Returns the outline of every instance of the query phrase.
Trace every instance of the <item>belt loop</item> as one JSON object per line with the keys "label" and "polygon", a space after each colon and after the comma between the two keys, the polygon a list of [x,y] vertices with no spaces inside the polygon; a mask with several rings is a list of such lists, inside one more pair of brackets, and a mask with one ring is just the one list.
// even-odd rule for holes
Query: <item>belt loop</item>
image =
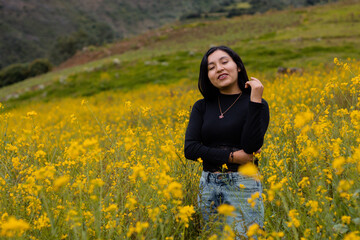
{"label": "belt loop", "polygon": [[229,176],[230,180],[230,184],[232,187],[233,183],[233,174],[231,171],[229,174],[230,178]]}

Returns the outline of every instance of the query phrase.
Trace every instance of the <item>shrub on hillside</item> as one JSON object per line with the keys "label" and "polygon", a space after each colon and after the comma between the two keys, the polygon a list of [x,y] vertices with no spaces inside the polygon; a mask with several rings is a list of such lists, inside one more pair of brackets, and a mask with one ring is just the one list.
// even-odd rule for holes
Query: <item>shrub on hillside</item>
{"label": "shrub on hillside", "polygon": [[27,77],[31,77],[35,76],[48,72],[52,69],[52,65],[49,61],[48,59],[37,59],[30,63],[29,68],[29,76]]}
{"label": "shrub on hillside", "polygon": [[27,78],[36,76],[47,72],[51,70],[52,66],[52,64],[46,59],[37,59],[30,63],[18,64],[20,63],[14,64],[13,64],[5,68],[0,71],[0,87],[2,87],[13,84],[17,82],[19,82]]}
{"label": "shrub on hillside", "polygon": [[27,78],[29,69],[28,64],[13,64],[5,68],[0,71],[0,87],[3,87],[20,81],[26,78]]}
{"label": "shrub on hillside", "polygon": [[189,13],[186,14],[183,14],[180,18],[181,21],[189,19],[194,19],[201,18],[201,12],[199,11],[195,12]]}

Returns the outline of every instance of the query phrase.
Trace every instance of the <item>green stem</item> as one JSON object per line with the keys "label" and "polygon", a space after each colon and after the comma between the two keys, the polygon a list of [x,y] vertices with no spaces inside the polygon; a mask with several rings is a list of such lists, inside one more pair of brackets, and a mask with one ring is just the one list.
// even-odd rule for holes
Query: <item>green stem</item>
{"label": "green stem", "polygon": [[[281,198],[282,201],[285,209],[288,214],[289,212],[289,208],[284,196],[283,197],[282,193],[278,193]],[[291,230],[292,229],[294,235],[294,239],[298,240],[299,238],[298,233],[294,225],[292,224]],[[291,219],[288,215],[289,221],[291,221]]]}
{"label": "green stem", "polygon": [[54,239],[55,239],[59,238],[57,236],[54,220],[49,208],[48,204],[46,200],[46,198],[41,190],[40,195],[41,200],[42,198],[42,202],[44,206],[46,212],[50,221],[51,225],[51,233]]}

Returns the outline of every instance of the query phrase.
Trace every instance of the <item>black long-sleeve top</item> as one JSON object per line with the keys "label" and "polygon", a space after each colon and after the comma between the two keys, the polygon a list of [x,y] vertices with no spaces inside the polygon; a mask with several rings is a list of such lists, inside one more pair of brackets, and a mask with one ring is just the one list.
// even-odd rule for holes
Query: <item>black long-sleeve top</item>
{"label": "black long-sleeve top", "polygon": [[[263,139],[269,123],[269,108],[267,103],[264,99],[261,103],[250,102],[250,94],[243,94],[233,106],[224,114],[224,118],[219,118],[220,112],[217,98],[210,100],[200,99],[193,106],[185,137],[185,158],[193,160],[202,159],[203,163],[203,170],[212,172],[217,171],[221,171],[222,164],[227,164],[228,171],[237,171],[240,165],[227,162],[231,151],[243,149],[247,153],[251,154],[260,149],[263,144]],[[240,94],[228,95],[220,94],[219,97],[222,113],[232,104]]]}

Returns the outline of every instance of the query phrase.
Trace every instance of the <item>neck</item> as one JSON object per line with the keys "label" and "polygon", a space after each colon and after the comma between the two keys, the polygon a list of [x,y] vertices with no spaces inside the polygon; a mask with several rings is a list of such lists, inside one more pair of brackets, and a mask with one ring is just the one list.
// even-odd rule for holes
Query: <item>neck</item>
{"label": "neck", "polygon": [[228,95],[230,95],[239,94],[243,92],[239,89],[234,89],[230,90],[224,89],[220,89],[222,90],[219,90],[221,94]]}

